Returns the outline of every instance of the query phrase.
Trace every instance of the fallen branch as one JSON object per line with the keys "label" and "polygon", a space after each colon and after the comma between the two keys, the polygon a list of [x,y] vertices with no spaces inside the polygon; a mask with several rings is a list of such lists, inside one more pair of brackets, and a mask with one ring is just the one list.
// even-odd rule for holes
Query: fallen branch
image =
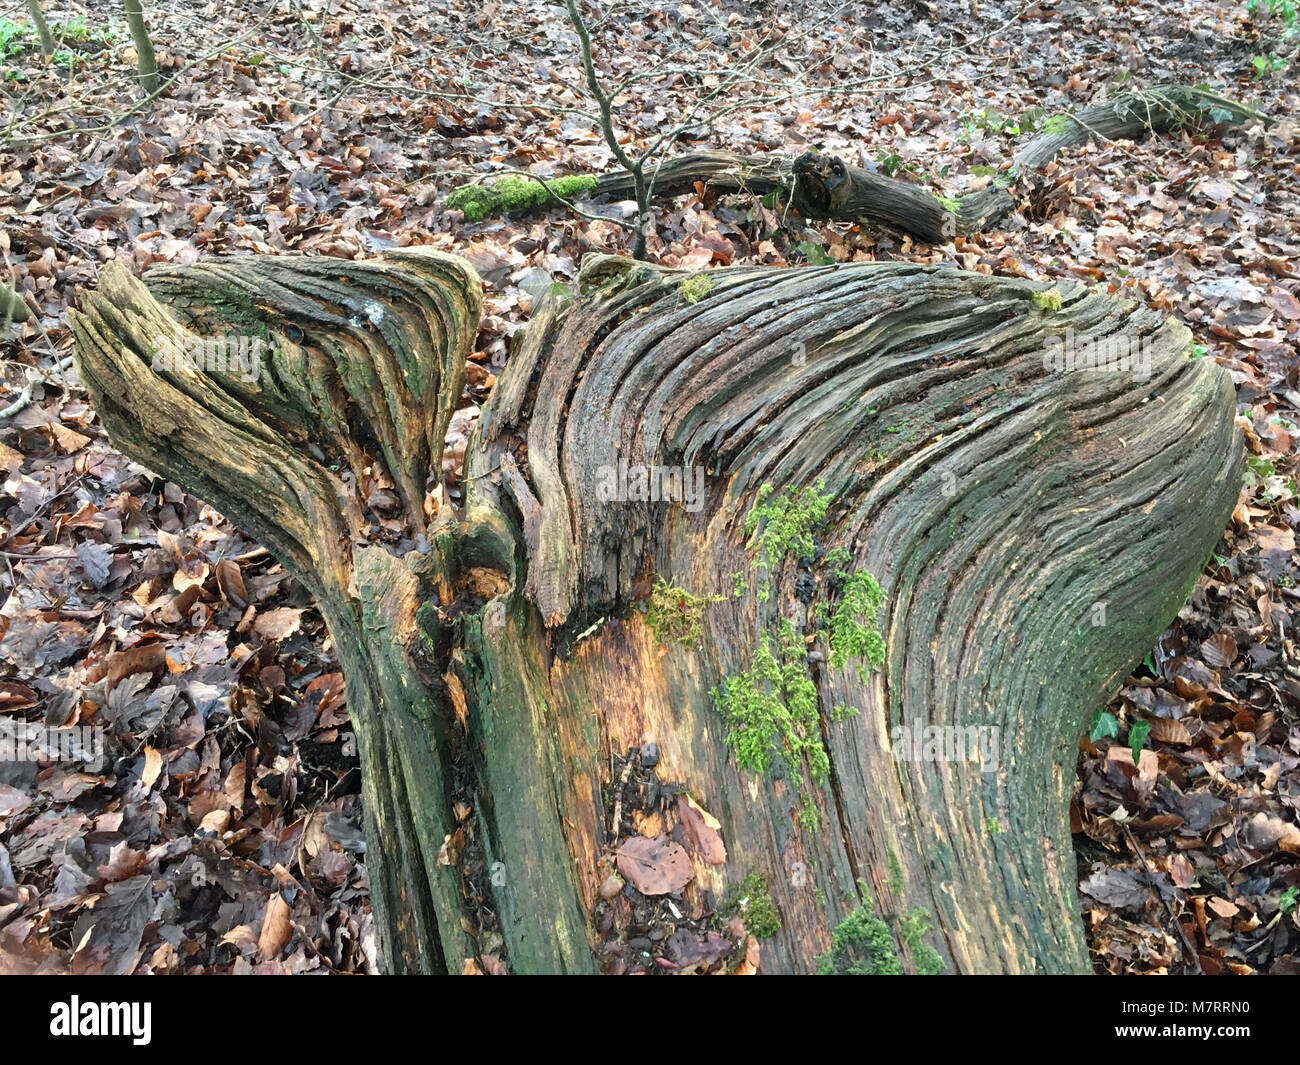
{"label": "fallen branch", "polygon": [[[1105,142],[1184,129],[1231,126],[1266,117],[1255,110],[1201,88],[1171,84],[1130,92],[1071,114],[1053,115],[1015,156],[1011,167],[991,186],[954,198],[938,198],[919,185],[874,173],[837,157],[808,152],[796,159],[776,154],[743,157],[731,152],[712,150],[693,152],[663,162],[651,173],[651,186],[658,197],[670,197],[690,191],[699,182],[723,192],[747,192],[762,196],[777,189],[789,198],[792,208],[809,219],[859,221],[888,227],[932,243],[944,243],[956,235],[984,231],[1008,216],[1015,207],[1014,184],[1019,178],[1047,164],[1061,151],[1093,141]],[[635,178],[625,168],[596,176],[592,198],[635,199]],[[503,212],[532,210],[555,203],[541,188],[535,196],[519,195],[519,178],[495,200]],[[475,203],[486,203],[496,185],[476,186]],[[449,206],[464,195],[463,186],[448,197]]]}

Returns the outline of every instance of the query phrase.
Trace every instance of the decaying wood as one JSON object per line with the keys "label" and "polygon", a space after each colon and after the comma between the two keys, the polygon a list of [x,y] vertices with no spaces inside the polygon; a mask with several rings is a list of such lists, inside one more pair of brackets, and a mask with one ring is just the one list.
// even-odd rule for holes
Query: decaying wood
{"label": "decaying wood", "polygon": [[[809,152],[795,159],[778,154],[745,156],[714,150],[692,152],[665,161],[652,173],[654,194],[665,197],[684,193],[700,182],[724,192],[746,191],[761,195],[777,190],[787,193],[795,210],[809,218],[860,221],[893,229],[933,243],[944,243],[958,233],[969,234],[986,230],[1006,218],[1015,207],[1014,183],[1049,162],[1061,151],[1094,140],[1138,139],[1150,133],[1160,134],[1183,128],[1226,127],[1264,118],[1259,113],[1202,88],[1168,84],[1122,94],[1069,115],[1057,116],[1016,152],[1012,165],[989,186],[948,200],[938,199],[919,185],[866,170],[838,157]],[[621,170],[598,175],[595,198],[630,199],[634,193],[632,176]]]}
{"label": "decaying wood", "polygon": [[[692,848],[690,883],[657,917],[691,936],[751,871],[763,875],[781,914],[781,930],[760,945],[763,971],[808,972],[865,890],[890,922],[904,966],[916,968],[920,944],[900,936],[902,915],[923,913],[933,926],[924,943],[953,972],[1087,972],[1067,814],[1079,733],[1183,603],[1237,498],[1242,460],[1230,381],[1210,360],[1190,360],[1187,329],[1099,291],[894,263],[799,269],[737,268],[710,272],[713,289],[683,288],[684,275],[619,259],[589,258],[575,287],[543,299],[496,388],[467,454],[462,512],[424,505],[422,472],[436,477],[447,418],[460,390],[479,305],[473,271],[452,257],[406,252],[361,263],[260,257],[150,272],[146,287],[112,266],[73,323],[82,373],[117,447],[215,505],[264,542],[316,595],[338,648],[363,755],[371,879],[388,968],[455,972],[480,950],[464,880],[437,857],[456,832],[473,831],[494,874],[482,883],[511,971],[585,972],[618,965],[630,911],[625,895],[601,893],[629,827],[622,803],[628,750],[655,744],[654,789],[683,790],[718,822],[724,848]],[[789,667],[814,689],[825,780],[797,758],[777,774],[740,766],[715,696],[788,621],[803,646]],[[758,501],[812,490],[831,499],[815,533],[819,554],[840,548],[883,589],[884,668],[833,662],[815,616],[834,617],[842,590],[817,560],[779,556],[764,575],[747,521]],[[217,375],[151,371],[152,338],[175,323],[194,335],[262,328],[278,352],[256,386]],[[998,762],[899,760],[898,728],[916,724],[996,728]],[[610,471],[621,466],[701,472],[699,507],[608,493]],[[653,577],[704,599],[698,643],[656,638],[643,611]],[[1107,338],[1138,343],[1144,372],[1064,371],[1043,353],[1064,335],[1077,347]],[[405,534],[377,540],[357,486],[384,471],[402,500]],[[670,802],[642,825],[670,835],[680,815]],[[452,813],[452,794],[473,809],[465,822]]]}

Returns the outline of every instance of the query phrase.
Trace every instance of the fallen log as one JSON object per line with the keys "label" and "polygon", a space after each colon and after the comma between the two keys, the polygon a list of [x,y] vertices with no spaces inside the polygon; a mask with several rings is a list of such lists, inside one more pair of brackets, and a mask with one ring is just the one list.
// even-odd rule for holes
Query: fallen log
{"label": "fallen log", "polygon": [[[316,597],[338,651],[362,753],[369,873],[386,969],[453,972],[487,955],[515,972],[699,971],[737,965],[753,935],[762,972],[1088,972],[1067,814],[1080,732],[1184,602],[1236,501],[1243,459],[1230,380],[1212,361],[1190,359],[1187,329],[1101,291],[896,263],[796,269],[732,268],[697,277],[616,258],[589,258],[575,286],[543,298],[496,387],[467,453],[462,510],[438,503],[441,440],[461,389],[478,313],[478,281],[462,259],[409,250],[364,261],[252,257],[150,271],[143,284],[113,264],[72,321],[80,371],[117,448],[204,498],[262,541]],[[198,351],[205,336],[259,337],[269,353],[256,378],[157,362],[160,343]],[[400,533],[370,521],[368,490],[392,484]]]}
{"label": "fallen log", "polygon": [[[1202,88],[1170,84],[1125,93],[1073,113],[1046,118],[1038,133],[1016,152],[1011,166],[988,187],[951,198],[937,198],[919,185],[873,172],[837,157],[808,152],[795,159],[777,154],[748,156],[713,150],[693,152],[667,160],[647,170],[653,196],[670,197],[687,192],[699,182],[722,192],[783,193],[797,212],[813,220],[859,221],[893,229],[932,243],[944,243],[958,233],[970,234],[986,230],[1006,218],[1015,207],[1014,186],[1016,181],[1050,162],[1060,151],[1089,142],[1139,138],[1185,128],[1228,127],[1265,117],[1257,112]],[[534,210],[589,191],[593,199],[634,199],[635,179],[624,169],[595,176],[593,185],[558,190],[561,200],[541,194],[520,207]],[[455,206],[467,189],[486,190],[474,193],[483,213],[510,211],[511,201],[500,197],[493,203],[490,186],[462,186],[449,197],[449,206]],[[554,182],[533,178],[544,186]]]}

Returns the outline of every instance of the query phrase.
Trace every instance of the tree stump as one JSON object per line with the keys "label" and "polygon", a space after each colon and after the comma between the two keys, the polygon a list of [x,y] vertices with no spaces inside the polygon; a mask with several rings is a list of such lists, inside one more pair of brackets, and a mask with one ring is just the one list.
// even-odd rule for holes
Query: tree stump
{"label": "tree stump", "polygon": [[[1186,600],[1237,499],[1243,460],[1230,381],[1211,361],[1190,359],[1187,329],[1102,292],[898,263],[796,269],[734,268],[693,276],[608,257],[589,257],[575,286],[556,286],[534,311],[469,445],[459,511],[439,491],[441,440],[462,385],[479,309],[478,279],[461,259],[409,250],[362,262],[252,257],[150,271],[145,285],[111,264],[73,322],[82,375],[118,448],[216,506],[264,543],[316,597],[338,650],[362,752],[370,879],[384,965],[395,971],[458,971],[484,947],[486,913],[496,956],[513,972],[625,971],[646,948],[680,971],[733,963],[746,950],[732,911],[756,934],[761,971],[1088,972],[1067,814],[1080,733]],[[151,366],[162,336],[190,351],[203,336],[261,337],[270,353],[256,378]],[[377,523],[367,500],[375,485],[398,497],[400,522]]]}

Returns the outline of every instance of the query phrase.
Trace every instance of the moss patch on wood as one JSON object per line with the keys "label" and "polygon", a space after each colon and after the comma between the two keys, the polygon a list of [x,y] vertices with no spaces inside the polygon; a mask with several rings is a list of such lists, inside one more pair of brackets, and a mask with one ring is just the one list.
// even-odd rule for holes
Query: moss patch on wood
{"label": "moss patch on wood", "polygon": [[551,203],[559,204],[558,196],[567,200],[597,188],[597,179],[592,176],[567,176],[547,180],[545,186],[539,180],[516,176],[500,178],[488,185],[472,184],[459,186],[446,197],[447,208],[463,211],[466,222],[475,222],[497,215],[532,211]]}
{"label": "moss patch on wood", "polygon": [[807,487],[796,493],[785,491],[775,492],[770,484],[761,486],[754,504],[745,519],[744,532],[747,539],[746,547],[763,579],[759,587],[759,601],[766,601],[770,596],[769,577],[772,571],[780,567],[788,555],[812,556],[816,548],[812,534],[813,529],[824,520],[835,493],[825,491],[825,483],[819,480],[815,486]]}
{"label": "moss patch on wood", "polygon": [[780,913],[770,894],[766,880],[761,873],[756,871],[751,873],[735,889],[726,908],[730,913],[740,912],[747,933],[758,938],[772,938],[783,928]]}
{"label": "moss patch on wood", "polygon": [[710,294],[716,286],[716,280],[707,274],[699,273],[680,281],[678,289],[687,304],[696,304]]}
{"label": "moss patch on wood", "polygon": [[862,903],[832,931],[832,950],[818,959],[818,975],[901,975],[903,971],[893,935],[887,923],[873,912],[873,901],[861,883]]}
{"label": "moss patch on wood", "polygon": [[815,828],[818,819],[809,784],[820,786],[829,776],[830,760],[822,741],[816,688],[808,673],[805,646],[788,619],[781,624],[776,653],[771,648],[768,635],[763,633],[749,669],[727,679],[710,693],[727,724],[726,741],[740,768],[761,775],[778,768],[799,788],[803,801],[800,817],[806,828]]}
{"label": "moss patch on wood", "polygon": [[930,930],[930,913],[918,907],[913,907],[904,913],[899,921],[900,937],[909,949],[918,975],[937,975],[944,971],[945,965],[940,955],[928,944],[924,942],[924,937]]}
{"label": "moss patch on wood", "polygon": [[884,664],[886,647],[884,639],[877,626],[877,617],[885,598],[883,589],[871,574],[863,570],[850,574],[844,584],[843,595],[830,620],[830,664],[836,668],[843,668],[851,658],[861,660],[857,667],[860,678],[866,682],[871,672]]}
{"label": "moss patch on wood", "polygon": [[702,636],[702,627],[705,610],[709,604],[724,599],[720,595],[698,596],[683,588],[670,584],[661,577],[656,577],[645,618],[646,623],[660,644],[675,642],[688,650],[696,649]]}

